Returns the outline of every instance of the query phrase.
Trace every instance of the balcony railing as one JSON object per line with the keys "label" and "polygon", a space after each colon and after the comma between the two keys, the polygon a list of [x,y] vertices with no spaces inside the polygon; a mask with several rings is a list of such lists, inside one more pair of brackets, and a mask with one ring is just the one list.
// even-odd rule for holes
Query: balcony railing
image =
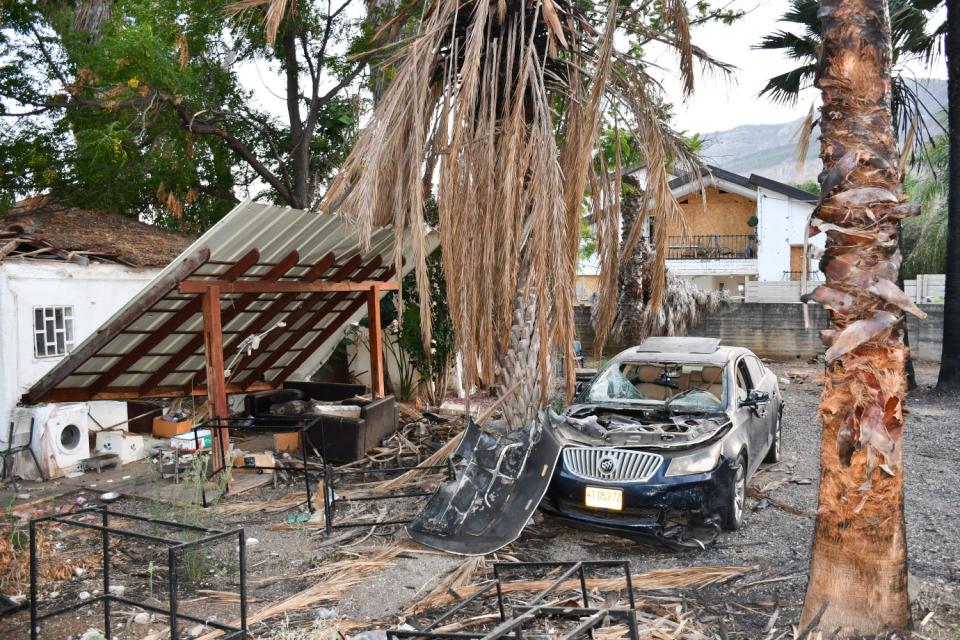
{"label": "balcony railing", "polygon": [[[782,280],[787,281],[800,281],[803,275],[801,271],[784,271]],[[808,281],[821,281],[821,273],[816,270],[811,270],[806,273]]]}
{"label": "balcony railing", "polygon": [[685,236],[669,236],[667,260],[715,260],[738,259],[757,259],[757,250],[758,244],[756,236],[752,234],[744,235],[707,235]]}

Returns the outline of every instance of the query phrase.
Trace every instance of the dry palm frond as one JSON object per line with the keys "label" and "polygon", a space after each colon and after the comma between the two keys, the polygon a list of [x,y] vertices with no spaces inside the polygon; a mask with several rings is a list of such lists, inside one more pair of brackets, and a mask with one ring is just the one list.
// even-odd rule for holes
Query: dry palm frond
{"label": "dry palm frond", "polygon": [[268,46],[273,47],[276,41],[276,35],[285,12],[287,8],[288,0],[237,0],[226,6],[225,10],[228,16],[235,16],[248,10],[255,8],[267,6],[264,19],[264,24],[266,39]]}
{"label": "dry palm frond", "polygon": [[815,103],[811,103],[810,109],[801,124],[801,126],[797,133],[798,141],[796,152],[795,161],[798,168],[802,168],[806,161],[815,123]]}
{"label": "dry palm frond", "polygon": [[186,33],[181,33],[178,37],[176,42],[178,51],[178,62],[180,70],[182,71],[186,69],[189,62],[189,47]]}
{"label": "dry palm frond", "polygon": [[[650,302],[653,271],[650,264],[655,258],[647,245],[643,244],[635,249],[630,257],[624,258],[623,267],[620,272],[619,298],[611,334],[622,344],[637,344],[650,335],[681,335],[702,317],[716,310],[725,300],[723,294],[702,290],[692,283],[669,272],[665,274],[665,285],[661,305],[655,309]],[[598,353],[602,350],[603,344],[598,333],[596,344]],[[594,322],[599,325],[599,321],[595,318]]]}
{"label": "dry palm frond", "polygon": [[[755,571],[758,567],[730,567],[704,566],[696,567],[654,570],[649,572],[633,574],[631,580],[635,590],[664,590],[688,588],[699,588],[733,579]],[[426,611],[467,598],[487,587],[487,582],[475,584],[462,586],[453,593],[448,590],[431,594],[417,602],[413,607],[418,611]],[[523,592],[538,593],[552,585],[553,580],[549,579],[505,582],[500,586],[503,594]],[[611,591],[623,589],[624,577],[614,578],[591,578],[586,581],[588,590]],[[554,593],[558,595],[569,592],[578,592],[581,588],[580,579],[570,579],[561,583]]]}
{"label": "dry palm frond", "polygon": [[[584,187],[592,172],[602,114],[617,112],[632,131],[649,168],[648,201],[665,228],[681,213],[669,192],[667,164],[689,165],[690,156],[665,123],[656,85],[637,61],[615,48],[614,34],[637,9],[612,0],[603,7],[562,0],[438,0],[427,8],[418,36],[395,55],[398,71],[345,164],[318,208],[354,215],[362,237],[369,238],[373,226],[393,225],[398,239],[411,238],[420,300],[429,300],[423,237],[424,186],[436,182],[448,306],[456,330],[457,348],[465,357],[465,385],[478,381],[509,387],[519,379],[506,360],[529,361],[532,342],[538,343],[535,381],[545,391],[549,354],[569,352],[573,334],[572,310]],[[687,13],[682,1],[663,8],[651,1],[644,4],[665,14],[669,41],[681,50],[683,74],[692,78],[691,59],[698,54],[689,42]],[[607,251],[620,226],[614,197],[601,197],[608,230],[602,251]],[[528,413],[522,402],[537,396],[524,386],[503,411],[512,416]],[[421,303],[423,340],[430,338],[429,308]],[[664,286],[653,284],[653,305],[658,304]],[[620,179],[603,178],[608,196]],[[607,291],[608,304],[615,304],[615,293]],[[665,277],[661,250],[659,278]]]}

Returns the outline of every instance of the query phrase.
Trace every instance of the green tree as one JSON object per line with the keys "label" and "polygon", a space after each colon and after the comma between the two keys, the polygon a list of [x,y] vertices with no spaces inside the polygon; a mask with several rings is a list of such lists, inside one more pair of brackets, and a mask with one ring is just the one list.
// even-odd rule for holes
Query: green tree
{"label": "green tree", "polygon": [[[333,3],[320,0],[250,1],[234,4],[221,0],[27,0],[2,3],[0,14],[0,160],[6,168],[0,181],[0,198],[9,201],[24,194],[45,191],[73,204],[151,218],[163,223],[202,228],[210,225],[247,194],[309,209],[342,160],[356,131],[362,103],[357,94],[370,57],[371,25],[350,16],[351,0]],[[256,62],[258,72],[278,74],[285,80],[285,118],[256,107],[252,87],[244,83],[239,69]]]}
{"label": "green tree", "polygon": [[945,135],[935,139],[912,174],[906,178],[905,188],[911,199],[921,205],[921,213],[919,217],[906,219],[903,224],[904,261],[903,265],[904,277],[911,278],[924,273],[944,273],[946,266],[947,242],[947,200],[949,192],[948,175],[949,141]]}
{"label": "green tree", "polygon": [[[893,54],[892,65],[894,73],[892,87],[893,115],[898,131],[906,132],[916,118],[924,139],[931,137],[928,132],[924,132],[924,116],[929,114],[916,90],[916,84],[904,79],[897,71],[899,65],[910,60],[930,61],[939,54],[947,26],[945,22],[931,29],[929,24],[935,12],[944,4],[943,0],[890,0],[889,5]],[[790,26],[764,36],[754,48],[780,51],[797,63],[796,67],[769,79],[759,94],[778,102],[791,103],[796,101],[801,90],[812,86],[816,69],[818,52],[822,44],[822,29],[818,13],[821,3],[817,0],[791,0],[790,7],[780,20]]]}

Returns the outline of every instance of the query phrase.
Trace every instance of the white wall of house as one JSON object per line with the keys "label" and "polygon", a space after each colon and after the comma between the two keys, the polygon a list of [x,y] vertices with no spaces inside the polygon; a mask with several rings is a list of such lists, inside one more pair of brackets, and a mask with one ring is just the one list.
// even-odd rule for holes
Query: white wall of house
{"label": "white wall of house", "polygon": [[[77,346],[91,334],[147,284],[161,270],[152,268],[136,269],[114,264],[93,263],[85,266],[65,262],[8,260],[0,263],[0,420],[1,440],[5,440],[13,410],[22,394],[61,360],[63,355],[39,357],[35,353],[34,311],[35,307],[72,307],[73,346]],[[113,420],[110,412],[104,412],[103,420]]]}
{"label": "white wall of house", "polygon": [[[758,281],[782,281],[785,272],[791,269],[790,259],[791,245],[802,245],[804,241],[804,231],[810,214],[815,206],[811,203],[805,202],[759,187],[757,201],[757,215],[759,222],[757,229],[759,241],[758,262]],[[809,245],[823,248],[825,237],[821,234],[809,239]]]}

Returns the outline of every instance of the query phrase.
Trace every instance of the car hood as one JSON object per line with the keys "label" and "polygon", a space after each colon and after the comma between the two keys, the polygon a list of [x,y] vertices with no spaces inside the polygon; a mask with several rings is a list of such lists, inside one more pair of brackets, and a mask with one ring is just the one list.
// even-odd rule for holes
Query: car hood
{"label": "car hood", "polygon": [[552,421],[555,429],[566,445],[595,446],[624,446],[666,450],[688,448],[720,438],[731,426],[730,416],[723,412],[668,415],[666,411],[611,403],[607,404],[579,404],[568,407],[559,418]]}

